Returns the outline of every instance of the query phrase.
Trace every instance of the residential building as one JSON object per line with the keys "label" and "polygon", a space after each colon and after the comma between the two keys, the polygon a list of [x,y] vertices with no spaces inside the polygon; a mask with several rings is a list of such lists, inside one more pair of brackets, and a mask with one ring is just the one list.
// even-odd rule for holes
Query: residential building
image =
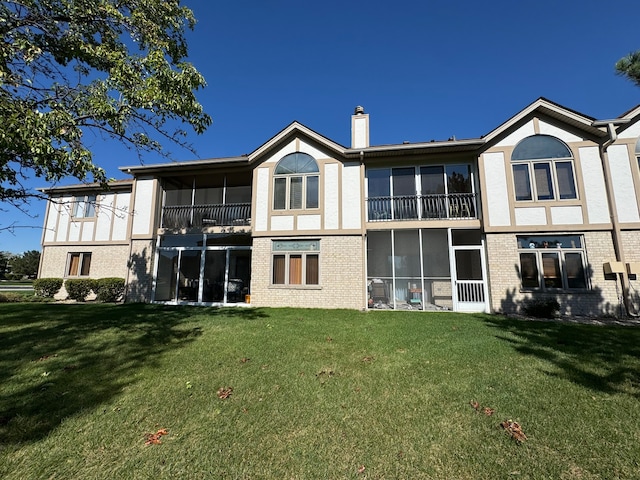
{"label": "residential building", "polygon": [[40,277],[122,276],[127,280],[127,300],[179,304],[272,306],[514,312],[529,298],[557,298],[564,314],[621,314],[621,302],[631,314],[639,306],[634,283],[640,267],[640,121],[640,106],[615,119],[599,121],[541,98],[486,135],[478,138],[375,146],[369,143],[369,115],[359,106],[352,117],[352,145],[346,148],[295,121],[247,156],[121,167],[132,178],[113,183],[107,192],[94,185],[51,188],[44,233]]}

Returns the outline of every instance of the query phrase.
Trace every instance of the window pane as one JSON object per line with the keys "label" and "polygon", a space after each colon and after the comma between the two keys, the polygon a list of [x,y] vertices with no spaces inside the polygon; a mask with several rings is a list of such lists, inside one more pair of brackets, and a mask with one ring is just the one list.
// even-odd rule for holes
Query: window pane
{"label": "window pane", "polygon": [[87,198],[87,202],[85,208],[85,216],[90,218],[95,216],[95,211],[96,195],[89,195]]}
{"label": "window pane", "polygon": [[527,164],[517,164],[513,166],[514,185],[515,189],[516,200],[521,201],[528,200],[532,200],[531,187],[529,175],[529,169]]}
{"label": "window pane", "polygon": [[434,277],[439,277],[450,278],[449,249],[447,231],[444,229],[422,229],[422,236],[423,268],[425,278]]}
{"label": "window pane", "polygon": [[290,177],[290,200],[289,209],[302,209],[302,177]]}
{"label": "window pane", "polygon": [[539,288],[539,279],[536,256],[536,253],[520,253],[520,269],[522,281],[522,286],[525,288]]}
{"label": "window pane", "polygon": [[525,160],[540,159],[563,158],[571,158],[572,154],[566,145],[556,138],[548,135],[535,135],[526,138],[519,142],[515,148],[512,155],[512,160]]}
{"label": "window pane", "polygon": [[574,179],[573,171],[571,162],[558,162],[555,164],[558,183],[559,195],[560,199],[573,199],[577,198]]}
{"label": "window pane", "polygon": [[286,208],[286,178],[276,178],[274,186],[274,209],[281,210]]}
{"label": "window pane", "polygon": [[559,257],[558,253],[542,253],[542,265],[545,288],[562,288],[562,281],[560,271]]}
{"label": "window pane", "polygon": [[444,168],[441,166],[431,166],[429,167],[421,167],[420,171],[421,177],[421,189],[423,195],[440,194],[445,194],[444,181]]}
{"label": "window pane", "polygon": [[481,263],[481,255],[479,250],[455,250],[456,274],[458,280],[482,280],[483,277]]}
{"label": "window pane", "polygon": [[310,254],[306,256],[306,285],[315,285],[319,284],[319,259],[318,255],[313,254],[313,255]]}
{"label": "window pane", "polygon": [[82,255],[82,264],[81,271],[80,275],[84,276],[88,276],[90,271],[91,258],[91,254],[90,253],[86,253]]}
{"label": "window pane", "polygon": [[76,276],[78,275],[78,271],[80,256],[80,254],[71,254],[70,256],[68,274],[70,276]]}
{"label": "window pane", "polygon": [[417,230],[400,230],[395,232],[394,241],[394,250],[395,272],[396,277],[420,277],[420,246]]}
{"label": "window pane", "polygon": [[302,255],[290,255],[289,260],[289,284],[296,285],[302,284]]}
{"label": "window pane", "polygon": [[367,170],[368,190],[368,197],[377,197],[390,196],[390,170],[388,169]]}
{"label": "window pane", "polygon": [[471,193],[472,191],[471,184],[470,165],[446,165],[447,183],[448,193]]}
{"label": "window pane", "polygon": [[393,196],[416,195],[415,180],[415,168],[395,168],[392,170],[393,182]]}
{"label": "window pane", "polygon": [[307,183],[306,200],[306,208],[318,208],[319,176],[310,176],[306,178]]}
{"label": "window pane", "polygon": [[390,278],[392,275],[391,231],[382,231],[380,232],[372,231],[367,234],[367,268],[369,277],[386,277]]}
{"label": "window pane", "polygon": [[568,288],[581,288],[583,289],[587,287],[586,278],[581,253],[565,253],[565,264]]}
{"label": "window pane", "polygon": [[273,275],[272,284],[285,284],[285,255],[274,255],[273,260]]}
{"label": "window pane", "polygon": [[158,267],[157,273],[154,299],[157,301],[171,301],[175,300],[176,288],[176,282],[178,262],[178,251],[170,250],[172,251],[159,250]]}
{"label": "window pane", "polygon": [[210,187],[208,188],[200,188],[196,189],[195,194],[195,198],[194,203],[198,205],[222,204],[223,194],[223,187]]}
{"label": "window pane", "polygon": [[539,200],[550,200],[554,199],[550,167],[549,163],[536,163],[534,166],[534,175],[536,184],[537,198]]}
{"label": "window pane", "polygon": [[75,206],[74,217],[78,218],[82,218],[84,217],[85,205],[84,199],[82,199],[76,201]]}
{"label": "window pane", "polygon": [[314,158],[307,154],[298,152],[284,156],[279,162],[274,172],[276,174],[308,173],[315,173],[319,171],[317,164]]}

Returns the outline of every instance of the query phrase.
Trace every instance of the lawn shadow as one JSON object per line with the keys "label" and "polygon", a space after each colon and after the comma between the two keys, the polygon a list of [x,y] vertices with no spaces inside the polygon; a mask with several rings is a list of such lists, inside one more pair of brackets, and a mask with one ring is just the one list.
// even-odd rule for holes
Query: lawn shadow
{"label": "lawn shadow", "polygon": [[547,361],[550,367],[545,373],[552,376],[560,377],[597,392],[608,393],[627,393],[640,400],[640,328],[636,327],[590,325],[545,321],[524,320],[497,316],[482,316],[482,321],[499,332],[495,336],[510,345],[517,353]]}
{"label": "lawn shadow", "polygon": [[258,309],[239,308],[233,309],[205,309],[194,307],[166,306],[141,304],[104,305],[43,304],[3,304],[0,341],[0,446],[35,441],[47,435],[64,420],[84,410],[90,410],[120,394],[124,388],[136,382],[136,375],[142,366],[154,366],[165,352],[187,346],[201,335],[201,327],[186,322],[189,318],[198,315],[233,317],[245,320],[255,320],[269,315]]}

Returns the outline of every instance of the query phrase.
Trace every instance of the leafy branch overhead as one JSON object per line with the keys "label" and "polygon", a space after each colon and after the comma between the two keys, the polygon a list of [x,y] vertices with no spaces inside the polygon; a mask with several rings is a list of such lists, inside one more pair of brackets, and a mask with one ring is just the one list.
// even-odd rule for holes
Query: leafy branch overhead
{"label": "leafy branch overhead", "polygon": [[205,80],[195,67],[184,60],[187,56],[186,29],[192,29],[195,23],[192,10],[180,5],[180,0],[21,0],[0,2],[0,120],[3,126],[0,136],[0,200],[18,204],[29,196],[22,182],[32,174],[53,182],[70,175],[80,180],[106,181],[105,171],[93,163],[91,148],[97,137],[119,140],[140,154],[152,151],[163,153],[162,141],[171,141],[189,149],[184,129],[171,127],[188,125],[199,135],[212,123],[195,96],[195,92],[205,86]]}

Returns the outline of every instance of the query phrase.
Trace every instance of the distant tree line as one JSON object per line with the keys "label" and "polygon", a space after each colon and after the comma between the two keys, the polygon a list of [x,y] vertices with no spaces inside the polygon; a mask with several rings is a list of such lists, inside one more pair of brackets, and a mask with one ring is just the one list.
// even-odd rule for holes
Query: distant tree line
{"label": "distant tree line", "polygon": [[16,280],[24,278],[36,278],[38,272],[40,257],[40,252],[36,250],[32,250],[19,254],[15,254],[4,251],[0,251],[0,280]]}

